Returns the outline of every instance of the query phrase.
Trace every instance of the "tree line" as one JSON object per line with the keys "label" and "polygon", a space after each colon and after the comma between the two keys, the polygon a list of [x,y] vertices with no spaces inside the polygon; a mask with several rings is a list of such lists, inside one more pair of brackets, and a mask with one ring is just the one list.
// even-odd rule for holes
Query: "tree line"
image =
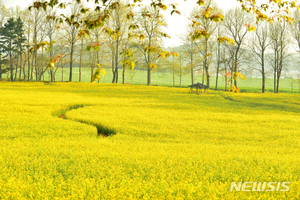
{"label": "tree line", "polygon": [[[169,37],[163,30],[168,26],[161,10],[154,6],[143,6],[138,9],[131,5],[117,0],[118,6],[111,10],[110,17],[104,21],[98,20],[99,16],[103,16],[103,8],[88,10],[83,3],[72,2],[64,14],[59,13],[57,8],[22,10],[18,7],[14,10],[5,8],[1,3],[0,34],[0,79],[5,74],[12,81],[20,80],[27,81],[44,81],[46,72],[50,73],[52,82],[56,81],[56,74],[67,65],[69,69],[68,80],[82,82],[82,69],[90,69],[91,81],[99,69],[110,69],[113,75],[112,83],[119,83],[119,72],[124,85],[126,70],[137,68],[147,71],[147,85],[151,85],[151,74],[156,71],[167,71],[173,74],[173,83],[175,87],[175,76],[180,76],[180,87],[182,76],[189,74],[191,78],[191,83],[194,84],[196,74],[202,73],[202,83],[210,86],[212,75],[216,76],[215,89],[218,89],[219,75],[225,76],[226,85],[238,87],[236,76],[254,70],[260,72],[262,79],[262,92],[265,92],[266,73],[270,73],[270,69],[266,69],[266,65],[272,66],[272,71],[274,78],[274,93],[279,91],[280,80],[283,70],[288,70],[293,48],[297,47],[296,52],[300,51],[300,18],[299,11],[295,11],[289,15],[295,19],[293,23],[284,20],[280,20],[270,23],[263,21],[257,21],[255,15],[246,12],[241,8],[234,8],[224,12],[211,0],[203,2],[202,6],[196,6],[190,14],[185,34],[179,36],[182,42],[181,46],[165,49],[163,40]],[[71,16],[61,23],[51,18],[65,15]],[[194,37],[199,28],[196,24],[201,24],[201,37]],[[74,80],[73,73],[76,68],[80,76],[78,80]],[[87,24],[77,23],[83,21],[91,23],[91,29],[86,29]],[[209,6],[210,18],[204,14]],[[61,70],[62,81],[64,76],[64,70]],[[214,18],[210,16],[225,16]]]}
{"label": "tree line", "polygon": [[[298,62],[295,58],[295,53],[300,52],[299,44],[300,32],[300,17],[298,9],[289,15],[295,21],[289,22],[280,19],[271,23],[264,21],[257,21],[255,15],[245,12],[241,8],[237,7],[224,12],[219,8],[217,4],[212,4],[212,12],[224,14],[224,21],[215,22],[202,16],[203,10],[195,8],[191,14],[190,18],[202,24],[207,35],[197,40],[189,39],[195,32],[196,27],[191,23],[185,36],[182,37],[185,45],[183,45],[186,54],[185,59],[189,58],[191,77],[193,81],[193,73],[197,70],[201,70],[202,76],[202,82],[210,86],[210,77],[213,71],[216,78],[215,89],[218,89],[219,75],[225,76],[225,90],[232,85],[237,88],[238,87],[236,75],[244,74],[248,74],[253,71],[260,72],[262,82],[261,91],[264,93],[266,89],[266,76],[273,73],[274,81],[274,92],[279,93],[280,79],[284,71],[292,70],[296,67]],[[230,42],[225,41],[220,37],[229,38]],[[199,59],[196,62],[195,58]]]}

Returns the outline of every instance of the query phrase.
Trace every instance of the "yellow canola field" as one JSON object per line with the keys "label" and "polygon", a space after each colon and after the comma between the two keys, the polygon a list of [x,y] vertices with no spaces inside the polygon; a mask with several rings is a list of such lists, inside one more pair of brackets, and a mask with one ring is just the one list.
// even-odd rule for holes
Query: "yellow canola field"
{"label": "yellow canola field", "polygon": [[[35,83],[0,83],[0,199],[300,199],[299,179],[300,117],[300,95],[278,94],[256,94],[244,93],[236,94],[212,91],[207,94],[196,95],[188,93],[188,89],[123,85],[78,83],[57,83],[53,84]],[[231,182],[291,182],[289,192],[272,191],[254,192],[230,191]],[[97,136],[98,132],[102,134],[109,134],[109,137]]]}

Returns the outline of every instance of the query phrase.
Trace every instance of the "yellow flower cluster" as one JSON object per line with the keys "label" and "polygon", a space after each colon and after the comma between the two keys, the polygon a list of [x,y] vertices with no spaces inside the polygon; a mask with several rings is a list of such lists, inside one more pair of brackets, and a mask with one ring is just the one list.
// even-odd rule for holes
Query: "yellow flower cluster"
{"label": "yellow flower cluster", "polygon": [[[209,91],[209,94],[195,95],[189,94],[187,89],[125,85],[78,83],[57,83],[53,84],[35,83],[0,83],[0,199],[282,199],[300,199],[299,153],[300,133],[300,100],[298,95],[233,93]],[[291,182],[289,192],[229,192],[232,181],[237,182]],[[110,137],[97,136],[97,132],[104,133],[113,133]]]}

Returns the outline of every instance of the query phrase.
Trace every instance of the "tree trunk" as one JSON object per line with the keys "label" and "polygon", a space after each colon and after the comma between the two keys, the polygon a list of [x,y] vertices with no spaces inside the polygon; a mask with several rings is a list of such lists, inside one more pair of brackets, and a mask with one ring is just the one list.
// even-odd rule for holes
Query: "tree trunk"
{"label": "tree trunk", "polygon": [[70,71],[69,78],[69,82],[72,82],[72,76],[73,62],[73,55],[74,47],[74,43],[71,44],[70,60]]}
{"label": "tree trunk", "polygon": [[215,90],[218,90],[218,80],[219,76],[220,62],[220,42],[218,42],[217,58],[217,66],[216,77],[216,81]]}
{"label": "tree trunk", "polygon": [[15,69],[16,67],[15,74],[14,80],[16,81],[17,79],[18,70],[19,60],[17,55],[17,61],[16,65]]}
{"label": "tree trunk", "polygon": [[202,83],[204,86],[204,82],[205,72],[205,64],[203,62],[203,67],[202,71],[203,69],[202,78]]}
{"label": "tree trunk", "polygon": [[64,82],[64,64],[62,62],[62,82]]}
{"label": "tree trunk", "polygon": [[[237,73],[238,69],[238,54],[240,46],[241,45],[238,45],[235,55],[234,71],[234,73]],[[238,88],[237,85],[237,80],[234,80],[234,84],[236,88]],[[232,75],[234,75],[233,73]]]}
{"label": "tree trunk", "polygon": [[53,80],[55,83],[56,79],[55,76],[56,74],[57,69],[53,71]]}
{"label": "tree trunk", "polygon": [[114,79],[114,83],[118,83],[118,67],[115,68],[114,77],[115,75]]}
{"label": "tree trunk", "polygon": [[114,72],[115,78],[114,77],[115,83],[118,83],[118,61],[119,57],[118,59],[118,54],[119,50],[118,52],[119,44],[119,38],[117,38],[116,43],[115,59],[115,74]]}
{"label": "tree trunk", "polygon": [[81,41],[81,46],[80,57],[79,70],[79,82],[81,82],[81,74],[82,60],[83,44],[83,38]]}
{"label": "tree trunk", "polygon": [[173,63],[173,87],[175,87],[175,68]]}
{"label": "tree trunk", "polygon": [[264,58],[264,52],[262,52],[262,93],[265,93],[265,73]]}
{"label": "tree trunk", "polygon": [[27,68],[28,74],[27,80],[29,81],[30,79],[30,66],[29,53],[29,49],[27,53],[28,55],[28,64],[27,62],[28,66],[28,70]]}
{"label": "tree trunk", "polygon": [[[237,68],[235,66],[234,73],[232,75],[233,77],[236,72],[237,74]],[[234,84],[237,89],[237,80],[234,80]],[[231,77],[231,79],[232,79],[232,78]]]}
{"label": "tree trunk", "polygon": [[54,73],[53,69],[50,69],[50,81],[53,82],[54,82]]}
{"label": "tree trunk", "polygon": [[206,43],[205,50],[205,63],[204,61],[205,65],[205,69],[207,82],[207,86],[209,89],[210,85],[210,77],[209,72],[208,57],[208,39],[206,39],[205,45]]}
{"label": "tree trunk", "polygon": [[9,54],[10,60],[10,64],[11,78],[12,83],[14,81],[13,76],[13,71],[12,60],[12,56],[10,51]]}
{"label": "tree trunk", "polygon": [[17,79],[18,69],[16,65],[15,75],[14,73],[15,78],[14,76],[14,81],[18,80]]}
{"label": "tree trunk", "polygon": [[42,71],[41,69],[42,74],[40,76],[40,80],[42,75],[43,81],[44,83],[44,60],[43,49],[43,45],[42,47],[42,60],[41,67]]}
{"label": "tree trunk", "polygon": [[151,86],[151,70],[149,64],[148,65],[147,78],[147,86]]}
{"label": "tree trunk", "polygon": [[91,67],[91,82],[93,82],[93,79],[94,67]]}
{"label": "tree trunk", "polygon": [[[80,65],[79,65],[79,82],[81,82],[81,76],[82,76],[81,68],[82,68],[82,64],[80,59]],[[81,59],[81,58],[80,58]]]}
{"label": "tree trunk", "polygon": [[191,80],[192,86],[194,83],[194,76],[193,63],[193,53],[191,56]]}
{"label": "tree trunk", "polygon": [[219,69],[217,69],[216,78],[216,83],[215,90],[218,90],[218,84],[219,72],[218,74]]}
{"label": "tree trunk", "polygon": [[22,76],[22,55],[20,55],[20,63],[19,67],[20,65],[19,79],[21,82]]}
{"label": "tree trunk", "polygon": [[32,60],[31,69],[30,80],[33,80],[34,64],[33,65],[35,58],[35,54],[32,55]]}
{"label": "tree trunk", "polygon": [[280,50],[280,59],[279,66],[277,72],[277,93],[279,93],[279,84],[282,71],[283,67],[283,46],[282,35],[281,35]]}
{"label": "tree trunk", "polygon": [[277,58],[278,60],[277,53],[277,41],[275,44],[276,48],[274,50],[274,93],[277,93],[276,89],[277,89],[276,83],[277,83],[276,79],[277,75],[277,70],[278,66],[277,68],[278,63]]}
{"label": "tree trunk", "polygon": [[233,84],[233,75],[231,71],[231,85],[230,86],[234,85]]}
{"label": "tree trunk", "polygon": [[125,67],[123,67],[122,78],[122,84],[125,84]]}
{"label": "tree trunk", "polygon": [[93,82],[94,66],[95,66],[96,58],[95,52],[93,52],[93,56],[91,70],[91,82]]}
{"label": "tree trunk", "polygon": [[[148,67],[147,76],[147,86],[151,86],[151,75],[150,60],[150,51],[148,51],[147,56],[147,63]],[[151,45],[151,40],[152,42],[151,37],[149,37],[149,40],[148,47],[152,46]]]}
{"label": "tree trunk", "polygon": [[275,49],[275,57],[274,62],[275,60],[274,67],[274,93],[277,93],[276,89],[277,89],[276,83],[277,83],[276,79],[277,75],[277,54]]}
{"label": "tree trunk", "polygon": [[[30,58],[29,60],[30,56],[29,47],[27,47],[27,51],[28,61],[28,70],[27,68],[28,72],[28,76],[27,79],[29,82],[30,78]],[[28,45],[30,41],[30,29],[31,31],[30,26],[29,24],[28,31]]]}
{"label": "tree trunk", "polygon": [[180,59],[180,87],[182,87],[182,69],[181,56]]}
{"label": "tree trunk", "polygon": [[0,79],[2,79],[2,54],[0,52]]}
{"label": "tree trunk", "polygon": [[[279,86],[281,74],[282,65],[282,61],[281,59],[279,66],[279,69],[277,71],[277,81],[276,79],[277,83],[276,88],[276,92],[279,93]],[[280,58],[282,59],[282,57]]]}
{"label": "tree trunk", "polygon": [[276,92],[279,93],[279,89],[280,77],[277,77],[277,87]]}
{"label": "tree trunk", "polygon": [[[33,39],[34,51],[34,58],[35,56],[34,62],[34,66],[36,74],[35,73],[36,79],[37,82],[38,69],[37,71],[37,25],[35,25],[34,28],[34,35]],[[33,78],[33,67],[32,69],[32,80]]]}
{"label": "tree trunk", "polygon": [[35,59],[35,65],[36,77],[36,81],[38,81],[38,78],[39,73],[38,69],[39,71],[37,64],[37,54],[36,52]]}
{"label": "tree trunk", "polygon": [[26,55],[24,52],[24,57],[25,61],[24,59],[23,70],[23,74],[24,78],[23,79],[25,82],[26,78],[26,65],[27,63],[26,62],[28,61],[29,63],[29,59],[26,61]]}
{"label": "tree trunk", "polygon": [[276,79],[277,76],[276,75],[276,70],[275,68],[274,75],[274,93],[278,93],[276,91],[277,86],[276,85],[277,82]]}
{"label": "tree trunk", "polygon": [[206,72],[207,82],[207,86],[209,89],[210,83],[210,76],[208,70],[208,68],[206,68]]}
{"label": "tree trunk", "polygon": [[111,65],[112,69],[112,72],[113,76],[112,83],[115,83],[115,76],[114,63],[115,59],[114,58],[114,51],[112,47],[112,55],[111,59],[112,63],[111,62],[112,66]]}
{"label": "tree trunk", "polygon": [[224,65],[225,69],[225,91],[227,91],[227,83],[228,85],[227,80],[228,82],[227,77],[227,69],[226,60],[224,63],[225,67]]}
{"label": "tree trunk", "polygon": [[265,93],[265,77],[264,70],[263,68],[262,82],[262,93]]}

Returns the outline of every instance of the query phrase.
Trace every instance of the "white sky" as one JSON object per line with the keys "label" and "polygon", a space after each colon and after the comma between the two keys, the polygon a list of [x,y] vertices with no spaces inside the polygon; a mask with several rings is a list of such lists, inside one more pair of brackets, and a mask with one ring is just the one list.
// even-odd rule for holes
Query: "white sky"
{"label": "white sky", "polygon": [[[166,0],[163,2],[167,5],[171,3],[177,3],[180,5],[176,8],[181,12],[181,15],[173,14],[173,16],[170,16],[171,9],[169,9],[162,15],[164,15],[166,19],[168,24],[168,28],[166,32],[170,37],[171,35],[171,39],[165,39],[165,46],[167,47],[176,46],[181,44],[180,39],[176,36],[186,32],[185,31],[187,21],[186,17],[188,17],[190,12],[196,4],[197,0],[186,0],[188,1],[180,0]],[[22,8],[28,7],[28,5],[34,1],[32,0],[2,0],[2,1],[6,7],[16,7],[17,5],[21,7]],[[238,0],[214,0],[218,5],[221,8],[225,11],[226,11],[231,8],[233,8],[240,5],[237,1]]]}

